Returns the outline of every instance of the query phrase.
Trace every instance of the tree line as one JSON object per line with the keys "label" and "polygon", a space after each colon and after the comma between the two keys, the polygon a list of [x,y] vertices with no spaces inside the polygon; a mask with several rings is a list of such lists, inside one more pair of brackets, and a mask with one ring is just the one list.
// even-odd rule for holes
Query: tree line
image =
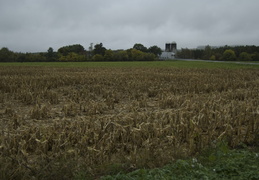
{"label": "tree line", "polygon": [[221,47],[212,47],[208,45],[203,49],[193,49],[183,48],[177,52],[177,58],[192,59],[215,60],[234,61],[259,61],[259,46],[226,46],[228,45]]}
{"label": "tree line", "polygon": [[[87,61],[153,61],[158,59],[162,52],[161,48],[155,45],[148,48],[143,45],[139,43],[134,44],[132,48],[125,50],[113,50],[105,48],[102,43],[93,45],[92,43],[87,50],[80,44],[69,45],[61,47],[56,51],[51,47],[45,52],[33,53],[26,53],[14,52],[10,50],[6,47],[0,48],[0,62],[48,62],[57,61],[64,62]],[[234,46],[212,47],[208,45],[202,49],[193,49],[183,48],[177,51],[176,56],[177,58],[192,59],[216,60],[235,61],[259,61],[259,46]]]}
{"label": "tree line", "polygon": [[161,55],[162,51],[159,47],[155,45],[148,48],[141,44],[137,43],[131,48],[126,50],[113,50],[105,48],[102,43],[100,43],[95,45],[91,44],[87,51],[83,46],[79,44],[69,45],[61,47],[56,51],[51,47],[45,52],[33,53],[19,53],[11,51],[7,47],[3,47],[0,51],[0,62],[59,62],[57,61],[64,62],[87,61],[152,61],[157,60],[160,55]]}

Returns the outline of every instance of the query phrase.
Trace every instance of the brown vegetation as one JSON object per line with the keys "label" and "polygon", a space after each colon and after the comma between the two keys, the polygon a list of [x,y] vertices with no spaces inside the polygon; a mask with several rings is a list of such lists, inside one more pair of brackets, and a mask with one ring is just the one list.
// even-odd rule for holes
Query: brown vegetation
{"label": "brown vegetation", "polygon": [[163,165],[177,158],[192,155],[222,139],[226,140],[230,146],[235,147],[242,143],[253,145],[258,143],[259,127],[259,71],[246,69],[238,70],[216,69],[185,69],[163,68],[64,68],[42,67],[0,67],[0,120],[1,125],[0,148],[0,179],[7,178],[13,179],[44,178],[49,179],[70,178],[80,171],[96,174],[112,164],[119,164],[126,168],[147,167],[151,168]]}

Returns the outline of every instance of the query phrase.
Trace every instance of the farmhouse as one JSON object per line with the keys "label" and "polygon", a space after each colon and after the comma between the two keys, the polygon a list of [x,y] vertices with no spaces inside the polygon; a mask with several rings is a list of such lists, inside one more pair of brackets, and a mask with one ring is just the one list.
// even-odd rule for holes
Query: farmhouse
{"label": "farmhouse", "polygon": [[173,59],[175,58],[176,53],[177,49],[177,45],[176,42],[169,42],[171,43],[166,43],[165,46],[165,51],[163,51],[159,58],[162,60]]}

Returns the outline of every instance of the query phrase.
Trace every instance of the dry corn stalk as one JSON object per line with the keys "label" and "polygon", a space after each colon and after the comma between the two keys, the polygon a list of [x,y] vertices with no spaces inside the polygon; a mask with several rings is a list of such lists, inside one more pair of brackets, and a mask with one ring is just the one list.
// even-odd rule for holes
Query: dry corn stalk
{"label": "dry corn stalk", "polygon": [[[221,139],[226,139],[233,148],[240,143],[254,144],[258,143],[259,127],[259,83],[258,78],[259,72],[255,70],[189,69],[154,68],[118,68],[114,69],[106,68],[67,68],[20,67],[10,67],[4,68],[0,67],[0,101],[1,105],[0,116],[2,126],[0,139],[1,157],[5,164],[10,163],[9,174],[38,172],[38,174],[44,174],[50,169],[58,169],[62,163],[57,163],[58,160],[71,161],[76,159],[77,164],[95,167],[106,162],[118,162],[129,163],[132,167],[143,166],[152,167],[165,164],[173,159],[195,153]],[[12,158],[18,160],[12,162]],[[24,165],[19,167],[19,163]]]}

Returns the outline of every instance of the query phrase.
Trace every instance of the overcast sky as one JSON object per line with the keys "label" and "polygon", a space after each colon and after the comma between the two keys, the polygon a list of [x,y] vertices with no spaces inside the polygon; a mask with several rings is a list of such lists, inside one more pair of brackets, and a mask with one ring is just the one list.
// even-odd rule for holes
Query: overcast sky
{"label": "overcast sky", "polygon": [[90,0],[0,0],[0,48],[7,47],[11,50],[17,52],[45,52],[49,47],[53,47],[56,52],[59,47],[75,44],[82,44],[87,50],[91,42],[95,44],[102,42],[107,49],[127,49],[132,47],[136,43],[140,43],[147,47],[156,45],[164,49],[164,43],[172,41],[177,41],[178,49],[183,48],[194,48],[200,45],[210,45],[214,46],[223,45],[255,45],[259,46],[259,0]]}

